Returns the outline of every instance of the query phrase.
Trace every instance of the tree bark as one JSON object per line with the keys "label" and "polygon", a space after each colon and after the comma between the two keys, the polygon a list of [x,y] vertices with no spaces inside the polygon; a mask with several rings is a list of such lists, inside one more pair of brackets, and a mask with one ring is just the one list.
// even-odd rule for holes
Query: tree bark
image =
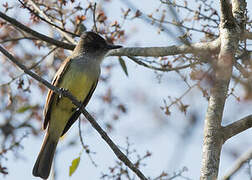
{"label": "tree bark", "polygon": [[[236,10],[233,8],[237,8],[236,1],[232,1],[232,10],[228,0],[220,0],[221,10],[221,23],[219,28],[220,32],[221,46],[219,56],[216,65],[213,67],[215,71],[215,82],[211,90],[211,93],[205,120],[204,133],[203,155],[202,160],[201,176],[201,180],[210,179],[208,180],[213,180],[217,179],[218,175],[219,163],[222,146],[225,141],[224,138],[221,123],[229,84],[232,73],[233,64],[234,60],[234,56],[237,48],[241,32],[240,22],[234,18]],[[239,6],[243,8],[247,6]]]}

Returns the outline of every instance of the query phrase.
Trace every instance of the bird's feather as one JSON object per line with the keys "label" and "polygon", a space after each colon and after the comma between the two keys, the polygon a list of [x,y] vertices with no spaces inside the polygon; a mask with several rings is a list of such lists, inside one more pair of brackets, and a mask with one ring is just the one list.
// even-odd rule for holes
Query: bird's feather
{"label": "bird's feather", "polygon": [[[80,116],[81,112],[80,110],[76,110],[73,114],[69,119],[63,131],[61,136],[63,136],[69,129],[72,125],[77,119]],[[88,94],[85,98],[82,103],[82,107],[85,107],[89,101],[97,85],[98,81],[98,78],[97,81],[93,84],[91,89],[90,90]]]}
{"label": "bird's feather", "polygon": [[[47,129],[46,128],[50,119],[51,111],[51,109],[52,103],[54,99],[56,94],[51,90],[50,89],[47,95],[46,101],[44,109],[44,117],[45,117],[43,125],[43,129]],[[68,69],[72,59],[69,56],[61,65],[59,69],[55,75],[53,80],[52,83],[54,86],[58,87],[58,86],[63,78],[65,73],[67,72],[67,68]]]}

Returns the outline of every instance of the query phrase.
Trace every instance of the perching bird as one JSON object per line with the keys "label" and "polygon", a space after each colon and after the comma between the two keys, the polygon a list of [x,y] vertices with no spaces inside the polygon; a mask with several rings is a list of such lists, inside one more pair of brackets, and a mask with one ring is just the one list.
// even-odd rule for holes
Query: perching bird
{"label": "perching bird", "polygon": [[[72,53],[62,64],[58,70],[52,82],[54,86],[68,90],[73,95],[80,101],[82,101],[83,106],[85,107],[89,101],[96,87],[100,73],[100,65],[106,54],[110,50],[119,48],[123,46],[109,44],[100,36],[93,32],[85,32],[81,37],[79,42]],[[56,147],[60,137],[66,133],[79,116],[81,113],[71,101],[67,98],[59,96],[49,89],[44,110],[45,119],[44,120],[43,129],[48,128],[39,154],[33,169],[33,175],[46,179],[48,178],[50,171]]]}

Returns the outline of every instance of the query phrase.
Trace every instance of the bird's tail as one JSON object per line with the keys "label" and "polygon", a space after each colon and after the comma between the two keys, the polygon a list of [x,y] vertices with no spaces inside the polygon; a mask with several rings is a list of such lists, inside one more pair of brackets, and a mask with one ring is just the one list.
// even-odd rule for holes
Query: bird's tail
{"label": "bird's tail", "polygon": [[49,133],[46,133],[41,149],[36,161],[36,162],[33,168],[33,175],[39,177],[44,178],[42,179],[47,179],[49,175],[55,151],[58,141],[58,139],[56,140],[49,135]]}

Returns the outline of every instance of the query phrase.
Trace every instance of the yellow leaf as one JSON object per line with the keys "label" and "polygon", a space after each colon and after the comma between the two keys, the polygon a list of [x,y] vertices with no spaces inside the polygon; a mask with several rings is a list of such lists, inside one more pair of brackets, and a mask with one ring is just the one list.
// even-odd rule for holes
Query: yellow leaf
{"label": "yellow leaf", "polygon": [[78,167],[80,161],[80,157],[77,158],[72,161],[70,168],[69,166],[69,176],[70,176],[75,172]]}

